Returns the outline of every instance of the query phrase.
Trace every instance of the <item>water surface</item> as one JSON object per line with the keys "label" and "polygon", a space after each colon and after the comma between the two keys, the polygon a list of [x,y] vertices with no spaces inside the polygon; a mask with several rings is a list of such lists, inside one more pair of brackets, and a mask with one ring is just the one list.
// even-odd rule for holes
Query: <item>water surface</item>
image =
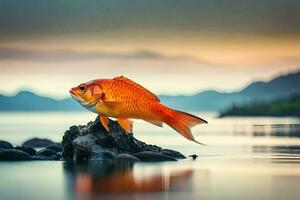
{"label": "water surface", "polygon": [[[188,159],[178,162],[146,163],[139,163],[132,165],[116,165],[112,163],[95,162],[88,164],[72,164],[59,161],[5,162],[0,162],[0,191],[1,199],[135,199],[287,199],[300,199],[300,118],[276,118],[268,117],[252,118],[230,118],[218,119],[214,113],[194,113],[208,120],[210,124],[197,127],[193,130],[197,139],[208,146],[200,146],[184,139],[168,127],[161,128],[139,121],[135,123],[134,131],[137,138],[146,142],[177,150],[187,155],[198,154],[199,158],[195,161]],[[82,124],[94,119],[95,115],[88,113],[55,113],[0,113],[0,139],[11,141],[15,145],[19,145],[26,140],[33,137],[48,138],[60,142],[64,132],[72,124]]]}

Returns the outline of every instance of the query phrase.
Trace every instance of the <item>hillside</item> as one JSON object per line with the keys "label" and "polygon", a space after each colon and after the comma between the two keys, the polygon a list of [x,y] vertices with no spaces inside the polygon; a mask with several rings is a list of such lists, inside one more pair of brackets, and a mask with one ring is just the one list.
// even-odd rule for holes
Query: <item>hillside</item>
{"label": "hillside", "polygon": [[0,110],[3,111],[65,111],[82,110],[82,109],[79,104],[72,100],[73,99],[56,100],[46,97],[44,97],[40,96],[28,91],[22,91],[15,95],[16,96],[9,97],[1,95],[0,96]]}
{"label": "hillside", "polygon": [[220,114],[220,117],[233,116],[296,116],[300,117],[300,95],[297,95],[293,96],[289,97],[291,98],[286,98],[269,102],[254,102],[250,104],[249,104],[234,106],[226,111]]}
{"label": "hillside", "polygon": [[300,70],[296,73],[288,74],[277,77],[268,82],[254,82],[242,89],[238,91],[229,93],[225,93],[212,90],[199,93],[195,95],[189,96],[161,96],[161,100],[168,105],[175,108],[185,110],[210,111],[221,111],[229,108],[234,104],[240,104],[249,103],[253,101],[268,101],[273,100],[278,98],[287,97],[293,94],[300,93]]}
{"label": "hillside", "polygon": [[[188,111],[222,111],[228,109],[234,104],[243,104],[255,101],[269,101],[280,98],[287,97],[294,94],[300,93],[300,71],[298,72],[277,77],[268,82],[254,82],[239,91],[227,93],[211,90],[188,96],[174,96],[162,95],[160,96],[161,102],[173,108]],[[14,96],[6,96],[0,95],[0,111],[67,111],[84,110],[75,101],[69,98],[62,100],[56,100],[49,98],[40,96],[28,91],[23,91]]]}

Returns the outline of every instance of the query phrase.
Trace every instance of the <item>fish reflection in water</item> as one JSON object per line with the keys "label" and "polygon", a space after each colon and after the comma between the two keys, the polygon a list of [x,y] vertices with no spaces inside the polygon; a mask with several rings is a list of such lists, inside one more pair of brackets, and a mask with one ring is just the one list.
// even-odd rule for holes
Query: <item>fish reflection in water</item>
{"label": "fish reflection in water", "polygon": [[65,163],[64,166],[65,175],[68,176],[66,180],[71,182],[66,185],[70,186],[69,190],[75,190],[70,192],[77,196],[77,197],[86,194],[116,193],[130,193],[153,192],[159,192],[176,191],[188,188],[191,183],[191,178],[193,174],[193,171],[189,169],[177,171],[164,170],[162,167],[154,167],[150,169],[142,164],[136,164],[141,165],[138,170],[135,170],[135,164],[131,163],[122,163],[100,162],[91,162],[89,163],[84,163],[80,164],[76,163]]}

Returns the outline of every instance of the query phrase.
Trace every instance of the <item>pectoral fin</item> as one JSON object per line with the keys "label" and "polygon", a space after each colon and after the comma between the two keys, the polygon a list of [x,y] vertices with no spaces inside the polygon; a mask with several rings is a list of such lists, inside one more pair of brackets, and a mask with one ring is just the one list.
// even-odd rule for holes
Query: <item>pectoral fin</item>
{"label": "pectoral fin", "polygon": [[128,133],[132,133],[133,125],[133,121],[126,119],[118,118],[117,120],[120,126]]}
{"label": "pectoral fin", "polygon": [[108,117],[102,116],[104,115],[100,115],[100,121],[105,129],[106,129],[108,133],[109,131],[108,125],[109,121]]}
{"label": "pectoral fin", "polygon": [[103,104],[110,109],[114,110],[115,108],[121,104],[120,102],[108,101],[103,101]]}
{"label": "pectoral fin", "polygon": [[163,127],[163,123],[159,121],[149,120],[144,120],[149,123],[150,123],[159,127]]}

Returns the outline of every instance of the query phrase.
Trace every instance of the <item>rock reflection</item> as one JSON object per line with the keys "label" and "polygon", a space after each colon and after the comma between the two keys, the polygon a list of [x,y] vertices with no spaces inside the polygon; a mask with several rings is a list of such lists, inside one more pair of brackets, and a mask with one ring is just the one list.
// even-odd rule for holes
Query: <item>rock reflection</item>
{"label": "rock reflection", "polygon": [[89,163],[77,164],[71,163],[64,163],[64,172],[70,192],[76,196],[75,200],[80,196],[89,194],[118,193],[129,193],[152,192],[157,192],[176,191],[185,189],[191,186],[192,182],[191,178],[193,174],[193,171],[189,169],[177,171],[173,171],[163,167],[160,165],[149,167],[149,165],[138,164],[137,169],[134,164],[122,163],[94,162]]}
{"label": "rock reflection", "polygon": [[265,154],[267,153],[272,155],[269,157],[269,161],[273,163],[286,163],[291,164],[300,163],[300,146],[253,146],[253,152],[257,153],[261,153]]}
{"label": "rock reflection", "polygon": [[286,155],[287,154],[300,156],[300,146],[296,145],[297,146],[262,146],[256,145],[258,146],[253,146],[253,152],[256,153],[267,153],[278,154],[282,154]]}
{"label": "rock reflection", "polygon": [[256,137],[262,136],[266,136],[285,137],[300,137],[300,124],[273,124],[269,125],[253,125],[253,136],[258,136]]}

